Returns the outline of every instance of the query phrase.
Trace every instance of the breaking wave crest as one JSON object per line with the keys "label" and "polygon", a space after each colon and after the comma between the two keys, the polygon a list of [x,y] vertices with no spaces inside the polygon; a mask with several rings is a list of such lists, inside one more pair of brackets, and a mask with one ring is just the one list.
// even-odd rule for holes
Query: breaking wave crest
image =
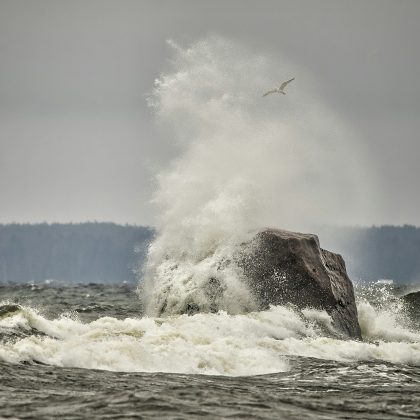
{"label": "breaking wave crest", "polygon": [[420,332],[398,324],[399,313],[379,308],[364,300],[357,305],[364,341],[340,340],[335,337],[330,318],[325,312],[310,309],[299,311],[291,307],[273,307],[266,311],[232,315],[222,311],[215,313],[201,313],[193,315],[176,315],[159,318],[148,317],[120,319],[104,317],[89,323],[83,323],[75,316],[68,315],[49,320],[32,308],[22,307],[17,311],[12,311],[0,319],[0,361],[11,363],[33,362],[59,366],[120,371],[157,372],[221,375],[253,375],[289,371],[291,362],[289,356],[299,356],[348,362],[376,360],[420,366]]}

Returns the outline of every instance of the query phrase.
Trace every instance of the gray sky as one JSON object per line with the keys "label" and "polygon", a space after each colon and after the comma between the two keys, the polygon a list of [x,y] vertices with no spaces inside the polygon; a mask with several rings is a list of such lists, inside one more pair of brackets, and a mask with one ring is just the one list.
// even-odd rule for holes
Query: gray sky
{"label": "gray sky", "polygon": [[286,1],[206,0],[137,1],[131,0],[0,0],[0,222],[74,222],[92,220],[144,224],[153,223],[149,202],[155,172],[165,166],[175,152],[155,131],[152,116],[145,103],[145,95],[152,89],[153,81],[166,66],[169,52],[164,40],[171,38],[186,45],[209,34],[220,34],[267,53],[285,55],[312,74],[326,103],[357,131],[363,141],[380,199],[377,215],[369,223],[420,224],[419,164],[420,98],[419,1],[328,0]]}

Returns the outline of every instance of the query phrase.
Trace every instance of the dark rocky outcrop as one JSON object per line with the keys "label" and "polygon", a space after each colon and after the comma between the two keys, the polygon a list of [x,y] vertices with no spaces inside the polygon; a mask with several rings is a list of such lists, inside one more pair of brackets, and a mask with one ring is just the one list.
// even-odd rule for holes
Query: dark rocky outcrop
{"label": "dark rocky outcrop", "polygon": [[418,329],[420,326],[420,291],[415,291],[417,292],[412,292],[405,295],[401,297],[406,304],[406,310],[413,323],[413,325],[417,327]]}
{"label": "dark rocky outcrop", "polygon": [[[401,297],[408,303],[414,305],[418,307],[420,302],[420,291],[415,291],[417,292],[411,292],[404,295]],[[419,308],[420,310],[420,307]]]}
{"label": "dark rocky outcrop", "polygon": [[357,310],[354,297],[353,286],[346,272],[345,263],[341,256],[332,252],[320,248],[318,237],[312,234],[305,234],[273,229],[266,229],[257,233],[249,243],[245,244],[238,258],[238,264],[242,268],[261,310],[273,305],[293,304],[300,308],[308,307],[325,310],[332,318],[335,329],[345,336],[352,338],[361,338],[361,332],[357,317]]}

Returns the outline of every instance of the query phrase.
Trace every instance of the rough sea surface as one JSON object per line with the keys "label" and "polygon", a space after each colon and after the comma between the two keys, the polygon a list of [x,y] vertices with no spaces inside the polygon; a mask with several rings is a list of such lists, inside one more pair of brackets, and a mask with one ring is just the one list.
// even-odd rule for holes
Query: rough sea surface
{"label": "rough sea surface", "polygon": [[310,309],[300,312],[291,307],[276,307],[264,312],[234,315],[224,313],[172,316],[165,318],[142,317],[142,309],[136,291],[127,286],[82,285],[67,287],[51,283],[36,285],[0,285],[0,418],[159,418],[182,419],[211,418],[362,419],[420,418],[420,331],[416,314],[398,297],[402,292],[389,287],[367,286],[356,288],[359,316],[364,338],[362,342],[338,340],[328,333],[330,327],[328,315]]}

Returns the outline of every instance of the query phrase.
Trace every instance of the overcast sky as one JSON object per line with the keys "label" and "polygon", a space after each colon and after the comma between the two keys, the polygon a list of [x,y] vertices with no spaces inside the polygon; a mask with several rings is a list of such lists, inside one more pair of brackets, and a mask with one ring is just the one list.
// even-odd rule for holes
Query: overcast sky
{"label": "overcast sky", "polygon": [[165,40],[171,37],[184,46],[210,34],[220,34],[264,53],[285,55],[312,75],[325,101],[340,117],[357,131],[364,145],[380,199],[377,216],[367,222],[373,224],[420,224],[419,152],[420,114],[420,1],[414,0],[309,0],[305,1],[187,0],[148,1],[138,0],[0,0],[0,222],[75,222],[92,220],[142,224],[153,224],[152,211],[148,203],[153,186],[153,175],[168,163],[175,152],[159,136],[144,98],[153,86],[153,81],[167,65],[169,53]]}

